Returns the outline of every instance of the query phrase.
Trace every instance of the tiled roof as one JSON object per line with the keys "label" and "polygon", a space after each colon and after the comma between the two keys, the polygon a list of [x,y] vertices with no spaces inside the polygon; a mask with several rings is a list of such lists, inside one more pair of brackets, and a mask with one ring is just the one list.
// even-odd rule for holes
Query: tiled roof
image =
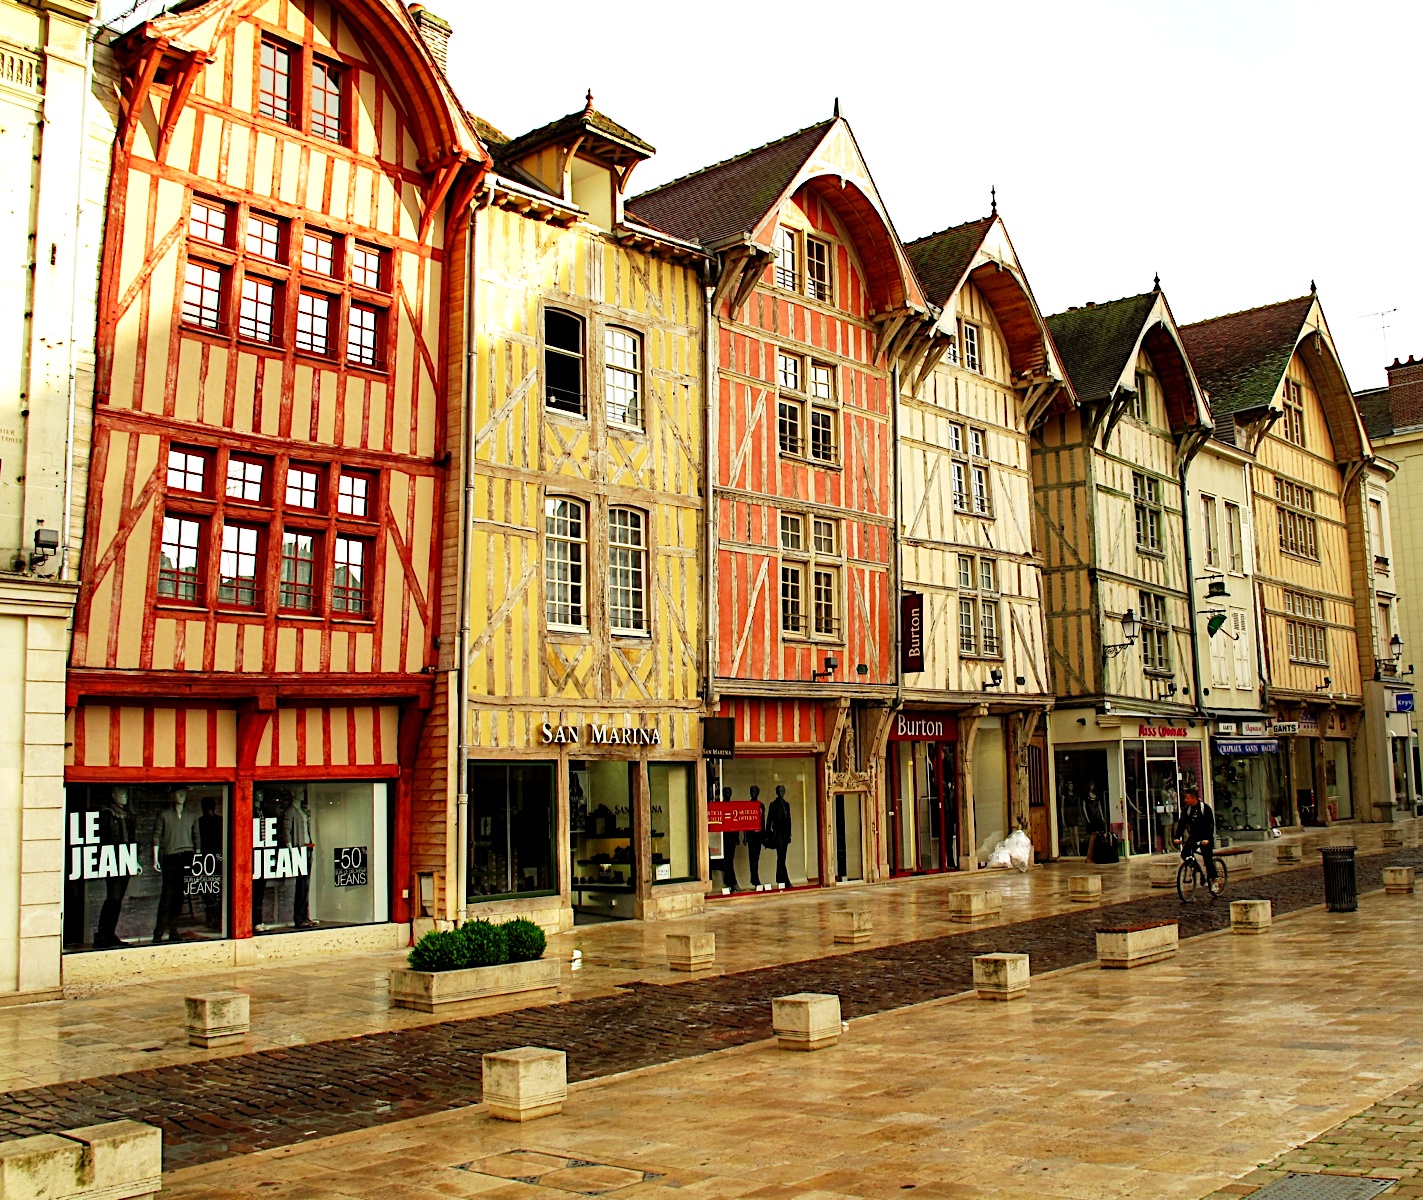
{"label": "tiled roof", "polygon": [[471,111],[466,110],[466,116],[479,136],[491,153],[497,157],[503,146],[510,141],[509,137],[490,123]]}
{"label": "tiled roof", "polygon": [[591,92],[588,106],[515,138],[504,147],[506,157],[516,157],[534,148],[554,142],[568,135],[583,132],[598,135],[630,148],[645,157],[655,153],[653,147],[604,114],[591,107]]}
{"label": "tiled roof", "polygon": [[1050,316],[1046,320],[1068,375],[1080,400],[1085,403],[1109,397],[1124,372],[1141,336],[1145,323],[1160,293],[1149,292],[1103,304],[1091,304]]}
{"label": "tiled roof", "polygon": [[927,300],[934,305],[943,306],[958,286],[996,217],[990,216],[946,229],[905,244],[905,250],[924,287]]}
{"label": "tiled roof", "polygon": [[711,246],[735,234],[749,232],[768,212],[834,124],[834,117],[738,156],[664,184],[629,200],[627,204],[651,224],[677,237]]}
{"label": "tiled roof", "polygon": [[1309,295],[1180,327],[1180,333],[1200,383],[1210,395],[1212,410],[1218,414],[1232,414],[1267,406],[1273,398],[1286,371],[1315,296]]}
{"label": "tiled roof", "polygon": [[1395,424],[1388,386],[1355,392],[1355,399],[1368,434],[1371,439],[1390,437],[1395,431]]}

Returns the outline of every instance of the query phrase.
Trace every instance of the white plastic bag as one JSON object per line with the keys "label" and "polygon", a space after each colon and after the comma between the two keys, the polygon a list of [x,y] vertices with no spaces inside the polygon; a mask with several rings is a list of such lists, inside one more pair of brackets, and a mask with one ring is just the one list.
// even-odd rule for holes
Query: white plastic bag
{"label": "white plastic bag", "polygon": [[989,869],[1014,867],[1025,873],[1032,864],[1033,852],[1031,841],[1023,830],[1015,830],[996,845],[989,856],[986,864]]}

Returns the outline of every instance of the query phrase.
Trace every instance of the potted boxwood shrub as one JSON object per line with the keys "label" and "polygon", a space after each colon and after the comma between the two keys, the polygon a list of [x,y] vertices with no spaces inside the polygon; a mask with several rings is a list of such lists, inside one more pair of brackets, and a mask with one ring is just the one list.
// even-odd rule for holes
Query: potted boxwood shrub
{"label": "potted boxwood shrub", "polygon": [[433,1013],[443,1006],[478,999],[557,987],[559,972],[558,961],[542,957],[547,942],[541,929],[534,923],[521,918],[498,926],[482,919],[470,922],[458,929],[431,931],[422,936],[408,954],[408,967],[390,972],[390,992],[392,1005]]}

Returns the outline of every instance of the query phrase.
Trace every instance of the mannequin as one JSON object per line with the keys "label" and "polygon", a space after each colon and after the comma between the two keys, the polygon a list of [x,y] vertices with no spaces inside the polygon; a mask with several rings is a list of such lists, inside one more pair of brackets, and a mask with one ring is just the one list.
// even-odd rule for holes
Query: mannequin
{"label": "mannequin", "polygon": [[173,791],[171,804],[160,812],[154,831],[154,865],[162,874],[161,890],[156,916],[153,942],[157,943],[166,937],[170,941],[178,940],[177,922],[182,904],[184,879],[191,867],[194,850],[193,828],[195,823],[192,814],[186,811],[187,789],[179,787]]}
{"label": "mannequin", "polygon": [[[136,842],[136,821],[129,807],[129,788],[120,786],[112,788],[107,806],[100,810],[99,830],[102,844],[111,846],[130,845]],[[105,879],[106,893],[99,915],[93,942],[94,949],[125,948],[130,944],[117,937],[117,926],[129,881],[129,875],[117,875]]]}
{"label": "mannequin", "polygon": [[[720,868],[723,875],[723,886],[734,892],[739,890],[734,864],[735,852],[740,840],[739,833],[732,831],[723,832],[723,855]],[[733,793],[733,788],[724,787],[722,793],[722,800],[730,803]]]}
{"label": "mannequin", "polygon": [[[281,820],[281,844],[288,847],[306,847],[309,851],[314,848],[310,818],[295,792],[289,799]],[[296,874],[293,881],[294,885],[292,924],[294,928],[303,929],[316,926],[309,918],[309,902],[310,876],[309,872]],[[311,864],[313,856],[308,852],[307,863]]]}
{"label": "mannequin", "polygon": [[762,840],[765,845],[774,849],[777,857],[777,884],[784,886],[791,886],[786,861],[787,852],[791,842],[792,826],[790,807],[785,795],[785,785],[776,785],[775,798],[771,803],[767,812]]}
{"label": "mannequin", "polygon": [[762,848],[765,825],[765,807],[759,802],[760,788],[754,784],[749,790],[751,801],[756,803],[759,811],[758,825],[755,830],[746,832],[745,839],[748,850],[750,877],[753,888],[759,889],[761,885],[759,873],[759,860]]}

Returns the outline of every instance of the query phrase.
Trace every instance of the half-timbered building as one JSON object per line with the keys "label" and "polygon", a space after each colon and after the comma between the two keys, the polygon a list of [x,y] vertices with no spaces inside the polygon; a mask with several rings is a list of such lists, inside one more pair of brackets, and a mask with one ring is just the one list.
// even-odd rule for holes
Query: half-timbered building
{"label": "half-timbered building", "polygon": [[464,722],[451,739],[459,766],[448,794],[430,790],[417,820],[417,869],[435,875],[442,917],[525,915],[552,929],[571,926],[577,913],[611,918],[676,915],[702,907],[706,886],[700,743],[704,667],[705,447],[705,256],[694,244],[651,226],[624,204],[629,177],[654,149],[596,109],[590,94],[583,109],[516,138],[480,125],[497,162],[476,202],[469,345],[478,362],[471,389],[461,602]]}
{"label": "half-timbered building", "polygon": [[734,755],[709,774],[714,892],[813,885],[879,877],[888,865],[883,820],[883,758],[897,682],[898,596],[894,464],[896,373],[921,367],[941,339],[847,123],[837,114],[831,119],[638,196],[630,205],[650,224],[702,245],[715,259],[715,288],[710,300],[714,343],[707,436],[711,477],[708,651],[710,711],[734,730]]}
{"label": "half-timbered building", "polygon": [[1145,294],[1068,310],[1047,320],[1081,407],[1048,416],[1033,454],[1035,508],[1044,556],[1045,598],[1057,706],[1051,716],[1059,854],[1088,855],[1093,838],[1124,843],[1130,853],[1156,853],[1168,848],[1180,795],[1189,789],[1204,797],[1206,751],[1196,713],[1193,618],[1183,500],[1185,470],[1213,427],[1206,400],[1187,358],[1165,297],[1159,288]]}
{"label": "half-timbered building", "polygon": [[488,160],[406,11],[392,0],[209,0],[139,23],[114,43],[123,114],[114,159],[101,285],[90,498],[68,680],[67,821],[64,938],[67,959],[66,978],[135,973],[160,965],[211,966],[332,947],[404,945],[410,911],[413,763],[434,688],[448,397],[452,388],[444,318],[452,230]]}
{"label": "half-timbered building", "polygon": [[1041,565],[1031,499],[1030,434],[1048,414],[1071,408],[1072,400],[1047,330],[995,204],[992,215],[906,244],[948,349],[901,379],[898,400],[899,555],[906,654],[901,655],[903,708],[892,723],[889,771],[890,872],[900,874],[977,866],[1013,828],[1028,831],[1039,857],[1051,856],[1044,715],[1053,705],[1041,587]]}
{"label": "half-timbered building", "polygon": [[1394,466],[1375,454],[1331,338],[1318,296],[1313,292],[1294,299],[1194,324],[1181,331],[1227,437],[1253,454],[1252,497],[1258,531],[1256,596],[1262,620],[1267,706],[1281,749],[1272,812],[1281,824],[1391,819],[1396,809],[1391,738],[1408,739],[1407,717],[1396,712],[1395,694],[1408,690],[1389,644],[1397,630],[1396,589],[1383,535],[1387,528],[1387,484]]}

